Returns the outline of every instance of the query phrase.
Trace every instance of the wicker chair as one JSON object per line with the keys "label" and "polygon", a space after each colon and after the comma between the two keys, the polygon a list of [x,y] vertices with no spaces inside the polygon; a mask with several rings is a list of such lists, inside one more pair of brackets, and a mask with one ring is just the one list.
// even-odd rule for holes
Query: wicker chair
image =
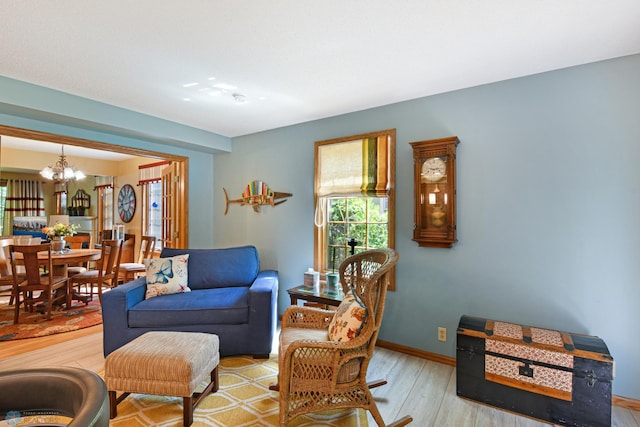
{"label": "wicker chair", "polygon": [[[367,313],[359,333],[351,340],[338,342],[329,340],[329,326],[335,312],[318,308],[289,306],[283,315],[279,350],[279,366],[278,385],[274,388],[280,391],[279,425],[284,426],[296,416],[308,413],[345,408],[362,408],[370,411],[379,427],[385,424],[373,398],[369,388],[385,384],[384,380],[368,384],[366,377],[367,369],[373,353],[383,314],[390,271],[398,260],[398,254],[392,249],[375,249],[353,255],[345,260],[340,267],[340,279],[345,292],[351,289],[367,308]],[[412,418],[407,416],[389,425],[402,426],[411,422]]]}

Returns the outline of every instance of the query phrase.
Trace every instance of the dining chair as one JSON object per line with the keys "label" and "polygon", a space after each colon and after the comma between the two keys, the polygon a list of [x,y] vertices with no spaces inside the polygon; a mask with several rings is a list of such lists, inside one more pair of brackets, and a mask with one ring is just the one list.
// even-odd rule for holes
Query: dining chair
{"label": "dining chair", "polygon": [[[91,236],[88,234],[79,235],[81,234],[77,234],[72,236],[66,236],[65,240],[69,249],[89,249],[91,241]],[[88,267],[89,262],[72,265],[68,265],[68,276],[70,277],[80,273],[86,272],[89,268]]]}
{"label": "dining chair", "polygon": [[30,235],[17,235],[12,237],[14,244],[19,245],[32,245],[41,244],[43,240],[39,237],[34,237]]}
{"label": "dining chair", "polygon": [[125,262],[121,263],[118,272],[118,283],[126,283],[133,280],[142,273],[145,273],[146,269],[144,263],[144,259],[150,259],[155,249],[156,241],[156,236],[141,236],[141,244],[137,262]]}
{"label": "dining chair", "polygon": [[13,239],[9,238],[2,238],[0,241],[0,294],[4,294],[9,293],[10,297],[9,305],[12,305],[14,300],[13,289],[13,276],[11,272],[9,257],[9,246],[13,244]]}
{"label": "dining chair", "polygon": [[[14,284],[13,293],[15,300],[15,306],[14,325],[19,323],[20,304],[24,304],[26,310],[33,311],[33,307],[38,303],[43,303],[47,313],[46,319],[50,320],[54,302],[63,301],[66,297],[67,277],[53,276],[53,267],[51,249],[51,243],[35,245],[9,245],[9,254]],[[17,273],[19,264],[23,265],[25,269],[24,277]],[[46,267],[47,274],[42,275],[41,271],[42,266]],[[38,256],[42,252],[46,253],[46,256]],[[34,294],[40,292],[38,296]]]}
{"label": "dining chair", "polygon": [[[83,272],[69,277],[68,292],[68,301],[67,306],[71,308],[71,303],[72,299],[85,300],[85,305],[93,298],[94,290],[94,286],[97,287],[97,292],[100,302],[102,301],[102,290],[105,286],[110,288],[117,286],[117,271],[121,257],[123,244],[123,240],[103,240],[101,244],[101,254],[96,263],[96,269]],[[76,292],[76,287],[80,288],[83,284],[88,286],[88,294],[80,293],[79,288]]]}

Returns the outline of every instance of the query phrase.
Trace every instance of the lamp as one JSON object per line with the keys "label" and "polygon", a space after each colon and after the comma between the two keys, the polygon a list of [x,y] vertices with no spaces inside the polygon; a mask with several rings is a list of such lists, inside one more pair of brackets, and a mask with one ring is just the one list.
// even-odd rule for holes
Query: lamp
{"label": "lamp", "polygon": [[70,180],[83,180],[86,176],[81,170],[75,170],[71,167],[69,165],[64,154],[64,145],[62,145],[62,151],[59,159],[54,166],[48,166],[40,171],[40,175],[47,179],[52,180],[57,183],[65,183]]}

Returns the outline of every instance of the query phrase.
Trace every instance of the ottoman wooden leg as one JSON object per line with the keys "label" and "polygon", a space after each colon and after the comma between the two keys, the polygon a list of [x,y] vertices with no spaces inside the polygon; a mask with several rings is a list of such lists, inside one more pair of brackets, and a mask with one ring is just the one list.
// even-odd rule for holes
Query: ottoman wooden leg
{"label": "ottoman wooden leg", "polygon": [[211,373],[211,381],[214,385],[211,391],[213,394],[213,392],[217,392],[219,388],[219,380],[218,367],[217,365]]}
{"label": "ottoman wooden leg", "polygon": [[191,425],[193,421],[193,415],[194,407],[192,395],[188,397],[183,397],[183,426],[187,427]]}
{"label": "ottoman wooden leg", "polygon": [[193,420],[193,412],[202,399],[206,397],[209,394],[218,391],[219,387],[219,381],[218,366],[216,366],[211,373],[211,381],[201,393],[193,393],[193,395],[188,397],[183,397],[183,420],[184,426],[190,426]]}
{"label": "ottoman wooden leg", "polygon": [[125,399],[131,393],[127,392],[123,393],[119,396],[121,397],[115,397],[117,396],[116,391],[109,391],[110,413],[110,419],[116,418],[117,414],[117,405]]}
{"label": "ottoman wooden leg", "polygon": [[117,405],[116,392],[114,391],[109,391],[110,412],[110,419],[116,418],[117,414]]}

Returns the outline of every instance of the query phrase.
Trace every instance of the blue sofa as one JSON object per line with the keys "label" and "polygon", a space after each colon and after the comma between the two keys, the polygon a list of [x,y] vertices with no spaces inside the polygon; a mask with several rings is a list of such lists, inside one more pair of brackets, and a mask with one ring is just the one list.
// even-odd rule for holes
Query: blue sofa
{"label": "blue sofa", "polygon": [[188,253],[188,284],[191,292],[166,295],[145,299],[146,279],[142,277],[104,293],[102,304],[104,353],[105,357],[118,348],[148,331],[183,331],[212,333],[219,336],[221,356],[238,355],[252,355],[259,358],[267,357],[271,351],[276,326],[277,312],[278,274],[275,270],[260,271],[257,249],[251,246],[221,249],[163,249],[160,256],[167,257]]}

